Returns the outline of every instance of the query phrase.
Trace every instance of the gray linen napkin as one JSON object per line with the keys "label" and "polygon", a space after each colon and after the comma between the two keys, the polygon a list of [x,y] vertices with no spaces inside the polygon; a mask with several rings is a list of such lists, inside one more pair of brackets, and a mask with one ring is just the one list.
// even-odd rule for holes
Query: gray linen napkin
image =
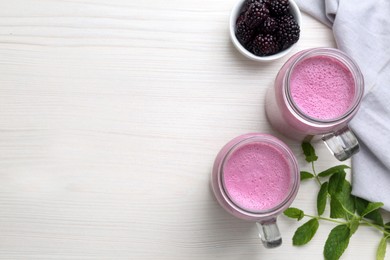
{"label": "gray linen napkin", "polygon": [[351,123],[351,127],[357,136],[361,145],[361,149],[359,153],[353,156],[352,163],[353,177],[352,175],[353,194],[371,201],[385,203],[384,209],[390,211],[390,18],[390,0],[371,0],[365,1],[343,0],[295,0],[302,11],[306,12],[332,28],[338,48],[347,53],[356,61],[361,69],[365,79],[366,93],[361,108]]}

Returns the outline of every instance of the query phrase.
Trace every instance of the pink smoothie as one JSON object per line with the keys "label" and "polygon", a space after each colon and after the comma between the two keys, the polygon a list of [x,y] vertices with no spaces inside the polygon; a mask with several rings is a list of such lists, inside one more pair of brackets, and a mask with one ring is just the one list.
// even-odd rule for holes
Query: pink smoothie
{"label": "pink smoothie", "polygon": [[353,76],[349,69],[343,64],[331,57],[321,56],[316,56],[305,59],[295,66],[291,74],[290,81],[290,89],[293,100],[301,111],[305,114],[313,118],[324,120],[336,119],[346,113],[351,106],[355,95],[355,84]]}
{"label": "pink smoothie", "polygon": [[223,181],[226,192],[232,201],[240,207],[250,211],[263,211],[273,208],[281,203],[287,196],[292,182],[290,174],[291,170],[288,161],[282,153],[276,148],[266,143],[255,142],[255,143],[246,144],[234,151],[224,165],[223,172]]}

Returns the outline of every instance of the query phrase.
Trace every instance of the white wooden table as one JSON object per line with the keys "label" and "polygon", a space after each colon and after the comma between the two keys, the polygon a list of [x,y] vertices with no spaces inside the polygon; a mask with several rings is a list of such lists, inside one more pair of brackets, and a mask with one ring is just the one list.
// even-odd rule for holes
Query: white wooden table
{"label": "white wooden table", "polygon": [[[0,0],[0,259],[282,259],[322,259],[322,247],[333,224],[322,223],[317,234],[309,245],[298,248],[292,246],[291,238],[299,223],[281,216],[278,221],[285,242],[280,248],[269,250],[262,247],[254,224],[235,219],[220,208],[209,189],[209,177],[215,155],[224,144],[235,136],[249,132],[261,132],[274,134],[284,140],[296,153],[303,171],[309,169],[300,151],[300,144],[282,137],[271,129],[264,114],[264,100],[266,89],[271,86],[279,68],[294,52],[311,47],[335,46],[331,31],[304,13],[301,40],[292,52],[281,60],[267,64],[259,64],[248,60],[235,50],[228,37],[228,19],[234,0],[197,1],[193,0],[177,1],[150,0],[138,1],[112,0]],[[343,259],[374,259],[380,234],[363,226],[352,238]],[[313,183],[303,183],[294,205],[315,214],[315,198],[318,187]],[[324,169],[337,163],[321,143],[317,147],[320,158],[318,169]]]}

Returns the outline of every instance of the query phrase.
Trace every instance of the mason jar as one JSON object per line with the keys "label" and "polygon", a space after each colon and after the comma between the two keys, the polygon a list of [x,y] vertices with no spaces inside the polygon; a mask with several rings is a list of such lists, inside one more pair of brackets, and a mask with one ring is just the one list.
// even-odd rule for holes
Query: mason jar
{"label": "mason jar", "polygon": [[261,240],[266,248],[273,248],[281,245],[282,241],[281,235],[277,225],[277,217],[286,209],[290,206],[297,194],[300,182],[300,176],[297,161],[291,150],[281,141],[275,137],[267,134],[255,133],[251,133],[239,136],[230,141],[221,149],[216,157],[211,177],[211,185],[215,196],[220,205],[229,213],[238,218],[256,223],[258,228]]}
{"label": "mason jar", "polygon": [[288,137],[298,141],[314,141],[323,140],[327,146],[337,159],[346,160],[359,150],[358,140],[348,126],[348,124],[358,111],[364,92],[364,82],[362,74],[358,66],[348,55],[341,51],[333,48],[314,48],[299,52],[291,57],[282,67],[276,77],[274,86],[268,89],[266,97],[265,107],[268,120],[274,129]]}

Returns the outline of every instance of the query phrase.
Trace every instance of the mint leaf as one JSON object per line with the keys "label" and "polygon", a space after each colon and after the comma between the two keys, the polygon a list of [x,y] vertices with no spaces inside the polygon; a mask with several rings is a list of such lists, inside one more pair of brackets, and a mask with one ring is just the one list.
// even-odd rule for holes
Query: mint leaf
{"label": "mint leaf", "polygon": [[339,225],[332,229],[326,241],[324,249],[324,255],[325,259],[330,260],[338,260],[344,252],[347,247],[349,243],[350,234],[350,230],[348,226],[344,224],[340,225]]}
{"label": "mint leaf", "polygon": [[344,171],[339,171],[331,176],[329,180],[328,194],[333,195],[342,191],[346,174]]}
{"label": "mint leaf", "polygon": [[349,226],[350,230],[350,236],[351,236],[355,233],[359,226],[360,222],[360,218],[356,216],[352,216],[354,217],[350,220]]}
{"label": "mint leaf", "polygon": [[314,176],[314,175],[310,173],[305,171],[301,171],[300,174],[300,179],[301,181],[307,179],[313,178]]}
{"label": "mint leaf", "polygon": [[382,238],[377,249],[376,256],[376,260],[384,260],[386,252],[387,242],[387,237],[382,237]]}
{"label": "mint leaf", "polygon": [[324,177],[332,175],[335,173],[340,172],[338,171],[343,171],[348,168],[350,168],[349,166],[345,165],[337,165],[319,173],[318,176],[320,177]]}
{"label": "mint leaf", "polygon": [[357,213],[361,216],[363,212],[366,208],[369,202],[368,201],[358,197],[356,197],[355,200],[356,209]]}
{"label": "mint leaf", "polygon": [[302,219],[304,216],[304,212],[301,210],[297,208],[289,207],[291,208],[289,208],[284,211],[284,215],[285,215],[290,218],[297,219],[298,221]]}
{"label": "mint leaf", "polygon": [[317,219],[313,218],[298,228],[295,233],[293,237],[293,245],[298,246],[303,245],[307,243],[312,239],[316,232],[319,226],[319,223]]}
{"label": "mint leaf", "polygon": [[[337,199],[343,207],[349,211],[349,212],[354,213],[355,211],[355,197],[351,195],[352,188],[350,183],[348,181],[344,180],[342,182],[341,191],[337,192],[338,187],[338,183],[333,184],[333,188],[331,190],[331,180],[329,179],[328,193],[331,194],[332,200],[331,198],[330,205],[331,217],[335,218],[339,218],[344,217],[346,220],[350,214],[347,214],[343,216],[337,213],[337,208],[335,215],[331,213],[335,211],[331,209],[335,207],[334,204],[337,204],[334,199]],[[345,210],[344,211],[346,214]]]}
{"label": "mint leaf", "polygon": [[363,217],[372,212],[375,210],[376,210],[384,206],[384,204],[380,202],[370,202],[362,213],[361,216]]}
{"label": "mint leaf", "polygon": [[322,184],[317,196],[317,211],[319,216],[321,216],[324,212],[326,206],[328,191],[328,182],[326,182]]}
{"label": "mint leaf", "polygon": [[[379,210],[377,209],[373,211],[364,216],[364,218],[372,220],[374,224],[376,224],[382,226],[384,225],[383,219],[381,214]],[[369,203],[369,202],[361,198],[357,197],[355,197],[355,200],[356,210],[359,215],[362,216],[363,212],[367,207]]]}
{"label": "mint leaf", "polygon": [[346,218],[347,214],[344,209],[341,203],[335,195],[333,195],[331,196],[330,207],[330,217],[333,218]]}
{"label": "mint leaf", "polygon": [[375,210],[364,216],[364,218],[372,220],[374,224],[376,224],[382,226],[384,225],[383,219],[381,214],[378,209],[376,210]]}
{"label": "mint leaf", "polygon": [[390,222],[386,223],[384,226],[386,231],[389,232],[390,232]]}
{"label": "mint leaf", "polygon": [[314,147],[308,142],[303,142],[301,146],[303,151],[306,158],[305,158],[308,163],[313,162],[317,160],[318,158],[318,157],[315,152]]}

